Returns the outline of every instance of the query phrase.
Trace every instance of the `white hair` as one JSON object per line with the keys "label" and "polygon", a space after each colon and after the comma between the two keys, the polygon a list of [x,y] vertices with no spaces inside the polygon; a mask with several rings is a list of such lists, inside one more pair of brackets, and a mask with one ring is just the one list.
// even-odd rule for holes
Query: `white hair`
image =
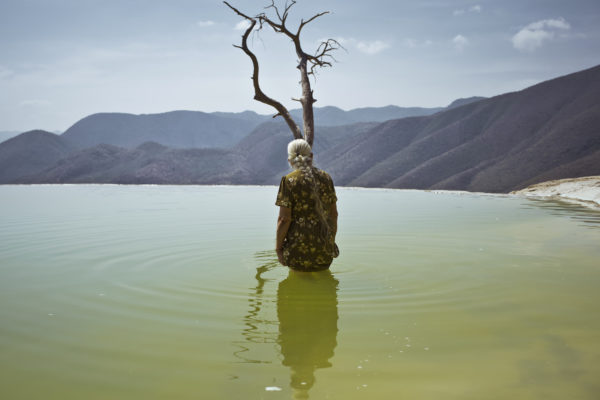
{"label": "white hair", "polygon": [[301,170],[311,175],[312,165],[312,151],[311,147],[307,141],[303,139],[295,139],[289,143],[287,148],[288,154],[288,160],[292,166],[296,170]]}

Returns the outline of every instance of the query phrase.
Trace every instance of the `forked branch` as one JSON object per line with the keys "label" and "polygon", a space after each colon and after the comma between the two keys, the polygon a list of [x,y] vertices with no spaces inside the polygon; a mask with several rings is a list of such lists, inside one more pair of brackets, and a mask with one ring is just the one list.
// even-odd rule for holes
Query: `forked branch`
{"label": "forked branch", "polygon": [[254,99],[265,104],[272,106],[277,110],[277,114],[274,117],[281,115],[285,120],[293,134],[294,138],[298,139],[302,138],[302,134],[299,128],[284,105],[268,96],[264,93],[260,87],[259,80],[259,65],[257,57],[249,48],[247,42],[249,36],[257,22],[255,19],[244,14],[228,3],[229,2],[223,1],[226,5],[239,15],[248,20],[250,24],[242,36],[242,45],[240,46],[234,45],[234,47],[242,49],[251,59],[253,66],[253,73],[252,78],[254,90],[255,92]]}
{"label": "forked branch", "polygon": [[267,10],[274,9],[276,20],[272,19],[263,12],[253,17],[244,14],[231,5],[227,1],[223,2],[237,14],[249,21],[250,25],[242,37],[242,46],[234,46],[241,49],[252,59],[254,71],[252,79],[254,84],[255,94],[254,99],[274,107],[279,112],[276,116],[280,115],[284,117],[295,138],[302,137],[300,130],[291,117],[288,110],[280,103],[264,94],[260,88],[258,77],[259,66],[257,58],[248,47],[247,42],[248,37],[258,23],[258,31],[266,25],[270,26],[276,33],[282,33],[293,41],[298,60],[298,67],[301,76],[302,96],[298,101],[302,104],[303,114],[304,137],[312,146],[314,138],[314,126],[313,103],[317,101],[313,96],[313,92],[310,85],[309,74],[314,76],[317,68],[326,67],[331,67],[335,59],[332,54],[336,50],[343,48],[339,42],[334,39],[328,39],[321,42],[314,54],[307,53],[302,49],[300,35],[306,25],[320,17],[329,13],[328,11],[318,13],[306,20],[302,19],[295,33],[290,30],[286,25],[290,10],[296,3],[296,0],[286,1],[282,11],[276,6],[275,0],[271,0],[271,4],[264,8]]}

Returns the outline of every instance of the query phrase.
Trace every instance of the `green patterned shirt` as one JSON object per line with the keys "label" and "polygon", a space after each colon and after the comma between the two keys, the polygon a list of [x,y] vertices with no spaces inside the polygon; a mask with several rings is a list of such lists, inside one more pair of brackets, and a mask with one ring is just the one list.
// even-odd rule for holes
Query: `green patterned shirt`
{"label": "green patterned shirt", "polygon": [[314,195],[318,195],[322,204],[323,215],[328,222],[330,208],[337,200],[332,179],[326,172],[313,168],[316,185],[316,191],[311,180],[306,177],[305,173],[299,170],[294,171],[282,178],[275,205],[291,209],[292,220],[283,244],[283,257],[289,267],[299,270],[319,270],[328,268],[332,261],[334,253],[334,236],[332,231],[325,239],[321,235],[322,220],[318,214]]}

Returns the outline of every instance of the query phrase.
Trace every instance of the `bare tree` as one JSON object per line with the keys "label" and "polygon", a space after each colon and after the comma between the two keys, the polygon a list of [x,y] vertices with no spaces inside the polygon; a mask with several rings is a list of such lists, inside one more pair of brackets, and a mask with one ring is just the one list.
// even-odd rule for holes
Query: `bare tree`
{"label": "bare tree", "polygon": [[276,108],[277,112],[273,117],[282,116],[285,120],[293,134],[294,138],[303,138],[302,132],[291,116],[288,110],[279,102],[265,94],[261,89],[259,83],[259,65],[257,57],[248,47],[248,37],[255,28],[258,32],[266,25],[270,27],[277,33],[281,33],[292,39],[298,59],[298,67],[301,77],[302,97],[299,99],[291,98],[301,103],[303,111],[303,121],[304,139],[312,146],[314,138],[314,124],[313,103],[317,101],[313,96],[309,76],[314,74],[319,67],[330,67],[335,60],[331,53],[342,47],[335,39],[328,39],[321,42],[314,54],[308,54],[302,49],[300,37],[302,30],[307,24],[324,15],[330,13],[327,11],[318,13],[307,20],[301,20],[299,25],[295,32],[289,29],[286,25],[290,9],[296,4],[295,0],[285,3],[283,10],[275,5],[275,0],[271,0],[271,4],[267,6],[264,10],[273,10],[275,15],[272,19],[263,12],[252,17],[241,12],[226,1],[223,2],[237,14],[247,20],[249,24],[242,37],[242,46],[234,45],[244,51],[250,58],[253,64],[253,73],[252,77],[255,94],[253,99]]}

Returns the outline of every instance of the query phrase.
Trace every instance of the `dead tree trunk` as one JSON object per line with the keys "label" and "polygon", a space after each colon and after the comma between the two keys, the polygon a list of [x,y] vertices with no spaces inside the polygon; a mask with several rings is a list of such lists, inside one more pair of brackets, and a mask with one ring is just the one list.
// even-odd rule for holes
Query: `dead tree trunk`
{"label": "dead tree trunk", "polygon": [[[293,0],[284,6],[282,13],[273,1],[266,9],[273,9],[276,15],[276,19],[271,19],[264,12],[252,17],[241,12],[226,1],[223,2],[237,14],[247,20],[250,24],[243,35],[241,46],[233,45],[244,51],[251,59],[253,66],[253,73],[252,77],[255,94],[254,99],[275,108],[277,113],[274,117],[280,116],[284,118],[295,138],[304,138],[312,147],[314,139],[314,120],[313,105],[316,101],[313,96],[310,81],[310,75],[314,75],[317,67],[331,67],[334,59],[331,53],[342,46],[334,39],[328,39],[321,43],[314,54],[307,54],[302,48],[300,38],[301,32],[305,25],[328,12],[322,12],[315,15],[306,21],[302,19],[295,33],[289,30],[286,24],[290,9],[297,2]],[[303,134],[285,106],[279,102],[269,97],[261,90],[259,82],[259,65],[257,57],[248,47],[247,40],[250,34],[255,28],[258,22],[257,31],[261,30],[265,24],[271,27],[275,32],[284,34],[290,38],[294,44],[298,60],[298,67],[301,78],[302,97],[298,99],[292,99],[301,102],[303,112]]]}

